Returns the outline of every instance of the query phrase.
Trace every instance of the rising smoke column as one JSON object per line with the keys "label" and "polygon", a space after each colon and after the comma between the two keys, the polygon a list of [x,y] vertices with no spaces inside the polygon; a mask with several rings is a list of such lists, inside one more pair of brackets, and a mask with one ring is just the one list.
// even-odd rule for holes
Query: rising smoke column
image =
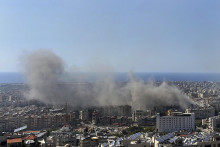
{"label": "rising smoke column", "polygon": [[[74,86],[70,85],[62,84],[63,75],[67,76],[62,59],[52,52],[47,50],[40,50],[31,53],[26,56],[24,64],[25,73],[30,90],[26,95],[27,99],[34,99],[39,100],[46,103],[59,104],[63,104],[66,102],[74,107],[102,106],[117,105],[128,105],[132,104],[133,109],[146,109],[151,108],[155,106],[165,106],[176,105],[185,108],[191,104],[193,104],[191,100],[177,88],[175,86],[171,86],[164,82],[158,86],[153,83],[155,82],[147,83],[147,85],[144,81],[135,79],[134,76],[130,76],[130,82],[122,86],[115,82],[113,75],[108,74],[103,78],[91,84],[73,84]],[[71,77],[66,77],[67,79],[71,79]]]}
{"label": "rising smoke column", "polygon": [[54,103],[59,102],[61,98],[62,100],[62,95],[60,95],[59,87],[58,85],[60,76],[61,76],[64,71],[63,62],[57,55],[50,51],[46,50],[38,50],[38,51],[27,54],[24,61],[25,61],[24,65],[25,69],[25,75],[27,79],[27,82],[30,88],[29,94],[28,92],[26,96],[29,99],[36,99],[42,101],[46,103]]}

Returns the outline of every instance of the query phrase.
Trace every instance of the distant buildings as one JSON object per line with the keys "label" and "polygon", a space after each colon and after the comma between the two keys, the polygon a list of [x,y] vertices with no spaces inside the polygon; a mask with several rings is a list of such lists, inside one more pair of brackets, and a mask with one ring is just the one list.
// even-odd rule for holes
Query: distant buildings
{"label": "distant buildings", "polygon": [[99,111],[101,116],[131,116],[132,112],[131,110],[131,106],[127,105],[122,105],[118,106],[108,106],[102,107]]}
{"label": "distant buildings", "polygon": [[219,129],[220,125],[220,114],[217,116],[211,117],[204,119],[202,119],[202,125],[206,125],[206,127],[212,131],[216,131],[218,127]]}
{"label": "distant buildings", "polygon": [[80,120],[84,121],[88,120],[88,111],[85,111],[83,110],[79,112],[79,116]]}
{"label": "distant buildings", "polygon": [[155,125],[156,121],[155,117],[151,117],[151,111],[149,110],[135,110],[132,114],[132,121],[138,124],[139,125],[147,126],[151,126]]}
{"label": "distant buildings", "polygon": [[132,114],[132,119],[135,123],[136,122],[144,117],[144,111],[142,110],[135,110]]}
{"label": "distant buildings", "polygon": [[195,119],[203,119],[215,116],[215,109],[212,107],[191,107],[187,109],[186,108],[186,113],[194,113],[195,115]]}
{"label": "distant buildings", "polygon": [[173,115],[169,116],[160,116],[160,114],[157,114],[156,119],[156,129],[157,127],[158,132],[170,132],[184,130],[190,131],[194,131],[195,129],[195,115],[192,113],[182,113],[176,112],[178,113],[173,113]]}

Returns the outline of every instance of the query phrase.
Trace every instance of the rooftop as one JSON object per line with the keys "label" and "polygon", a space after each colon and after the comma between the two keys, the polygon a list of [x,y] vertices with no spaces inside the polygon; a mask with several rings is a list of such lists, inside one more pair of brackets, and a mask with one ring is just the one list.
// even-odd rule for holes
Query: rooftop
{"label": "rooftop", "polygon": [[7,143],[9,144],[10,143],[18,143],[22,142],[22,139],[20,138],[16,138],[14,139],[7,139]]}

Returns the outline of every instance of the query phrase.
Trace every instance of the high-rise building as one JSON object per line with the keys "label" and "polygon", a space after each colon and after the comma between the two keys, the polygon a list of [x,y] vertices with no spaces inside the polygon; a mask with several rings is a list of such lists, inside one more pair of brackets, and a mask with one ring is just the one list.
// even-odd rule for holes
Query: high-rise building
{"label": "high-rise building", "polygon": [[194,113],[182,113],[176,112],[178,113],[173,113],[173,115],[169,116],[160,116],[160,114],[157,114],[156,121],[156,127],[158,132],[170,132],[183,130],[190,131],[194,131],[195,129],[195,117]]}

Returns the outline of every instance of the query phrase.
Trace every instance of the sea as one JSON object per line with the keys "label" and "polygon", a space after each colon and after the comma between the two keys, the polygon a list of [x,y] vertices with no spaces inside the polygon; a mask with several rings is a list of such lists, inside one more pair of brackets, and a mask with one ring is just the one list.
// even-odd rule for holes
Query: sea
{"label": "sea", "polygon": [[[156,81],[209,81],[220,82],[220,73],[161,73],[151,73],[141,72],[137,72],[133,74],[135,78],[142,79],[140,80],[147,81],[151,80]],[[14,72],[0,72],[0,83],[24,83],[26,82],[26,78],[25,77],[22,73]],[[121,73],[114,73],[114,77],[115,81],[122,82],[128,82],[129,80],[129,73],[125,73],[119,72]],[[98,76],[93,73],[84,73],[84,77],[87,77],[85,82],[92,82],[98,79],[97,77]],[[71,79],[67,82],[73,82],[77,82],[77,77],[76,77],[71,81]]]}

